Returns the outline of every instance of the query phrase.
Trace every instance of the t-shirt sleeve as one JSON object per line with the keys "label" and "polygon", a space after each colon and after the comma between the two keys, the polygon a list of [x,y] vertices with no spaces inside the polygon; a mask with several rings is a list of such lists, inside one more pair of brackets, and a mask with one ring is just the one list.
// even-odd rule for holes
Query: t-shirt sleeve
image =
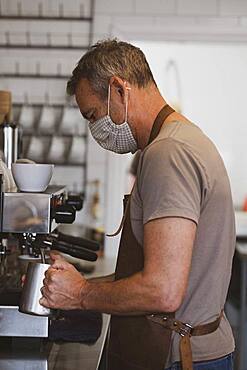
{"label": "t-shirt sleeve", "polygon": [[197,223],[199,219],[203,192],[207,186],[203,172],[204,171],[200,163],[186,145],[171,138],[157,141],[149,146],[143,156],[137,183],[143,209],[143,222],[144,224],[151,220],[166,217],[181,217],[190,219]]}

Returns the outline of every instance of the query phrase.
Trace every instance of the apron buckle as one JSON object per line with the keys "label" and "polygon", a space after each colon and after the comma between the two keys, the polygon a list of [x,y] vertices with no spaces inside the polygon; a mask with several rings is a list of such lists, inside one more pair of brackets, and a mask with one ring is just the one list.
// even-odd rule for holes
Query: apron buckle
{"label": "apron buckle", "polygon": [[[181,337],[187,336],[185,335],[191,336],[191,332],[193,328],[190,324],[186,323],[179,322],[179,327],[178,332]],[[175,321],[174,323],[175,327],[177,324]]]}

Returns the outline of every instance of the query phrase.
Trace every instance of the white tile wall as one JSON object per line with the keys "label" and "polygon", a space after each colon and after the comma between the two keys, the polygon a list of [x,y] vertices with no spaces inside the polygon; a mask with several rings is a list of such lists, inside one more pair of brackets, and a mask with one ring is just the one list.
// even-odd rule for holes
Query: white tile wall
{"label": "white tile wall", "polygon": [[113,17],[110,15],[106,14],[102,14],[96,13],[94,19],[94,25],[93,29],[94,33],[94,38],[95,42],[100,39],[109,37],[110,34],[111,36],[111,31],[113,23]]}
{"label": "white tile wall", "polygon": [[165,0],[167,1],[161,0],[152,1],[135,0],[135,13],[139,15],[144,14],[155,15],[159,14],[161,15],[174,14],[176,13],[177,5],[177,1],[175,0]]}
{"label": "white tile wall", "polygon": [[[231,41],[243,41],[247,40],[247,34],[245,23],[241,21],[242,17],[246,15],[247,7],[247,2],[243,0],[155,0],[151,1],[147,0],[135,0],[126,2],[126,7],[124,7],[125,3],[121,0],[115,0],[113,6],[108,7],[104,5],[110,2],[102,0],[96,0],[96,31],[96,36],[100,39],[106,36],[107,28],[103,15],[108,16],[109,24],[108,30],[112,31],[111,35],[116,36],[130,40],[134,39],[151,40],[175,40]],[[134,2],[134,11],[130,13],[128,12]]]}
{"label": "white tile wall", "polygon": [[206,27],[211,27],[221,29],[223,30],[221,31],[228,30],[233,27],[238,27],[240,19],[236,16],[226,17],[209,16],[207,17],[197,17],[196,19],[196,23],[197,27],[205,26]]}
{"label": "white tile wall", "polygon": [[194,15],[192,14],[199,15],[207,16],[210,15],[215,15],[217,14],[218,6],[218,0],[206,0],[208,1],[202,0],[185,0],[187,1],[182,0],[178,0],[177,9],[177,13],[183,15]]}
{"label": "white tile wall", "polygon": [[133,12],[135,8],[135,1],[133,0],[121,0],[123,1],[115,0],[97,0],[96,2],[95,9],[96,15],[97,13],[110,14],[129,14]]}
{"label": "white tile wall", "polygon": [[[96,0],[95,9],[94,34],[94,40],[100,39],[110,36],[120,36],[126,39],[171,40],[209,40],[243,41],[247,39],[246,17],[247,13],[247,2],[243,0],[147,0]],[[68,33],[73,33],[73,44],[78,45],[86,44],[89,24],[84,22],[36,22],[14,21],[0,21],[0,40],[5,41],[4,33],[8,31],[12,42],[19,43],[26,42],[26,31],[30,32],[31,42],[44,45],[47,41],[47,33],[51,33],[51,41],[57,44],[68,43]],[[43,14],[58,15],[62,3],[64,14],[69,15],[80,15],[82,8],[87,16],[90,10],[90,0],[75,0],[71,2],[63,0],[44,1],[36,0],[0,0],[2,14],[18,14],[18,3],[22,4],[21,9],[23,13],[32,14],[38,14],[41,2]],[[36,57],[40,51],[34,51],[31,58],[33,62],[30,61],[30,56],[26,50],[18,60],[22,64],[21,71],[34,71],[32,64],[37,64]],[[83,53],[79,51],[75,59],[68,51],[59,62],[63,71],[68,72]],[[49,60],[49,64],[41,69],[47,71],[50,67],[51,71],[57,70],[58,55],[49,53],[45,53]],[[6,63],[6,58],[0,61],[0,69],[10,73],[18,56],[15,53],[14,60],[10,59],[10,63]]]}
{"label": "white tile wall", "polygon": [[247,28],[247,16],[243,16],[245,17],[241,17],[239,21],[241,25],[242,26]]}
{"label": "white tile wall", "polygon": [[71,16],[89,16],[90,14],[91,0],[74,0],[71,2],[64,0],[27,0],[1,0],[1,10],[3,14],[14,15],[20,14],[30,15],[34,15],[41,14],[49,16],[58,16],[64,14]]}
{"label": "white tile wall", "polygon": [[223,16],[227,15],[228,16],[236,15],[239,16],[247,15],[247,2],[244,0],[221,0],[220,3],[220,15]]}

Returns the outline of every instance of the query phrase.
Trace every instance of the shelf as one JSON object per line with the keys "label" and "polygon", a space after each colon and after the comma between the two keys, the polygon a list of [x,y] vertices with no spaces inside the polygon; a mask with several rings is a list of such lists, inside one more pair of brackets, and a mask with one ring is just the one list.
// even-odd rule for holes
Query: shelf
{"label": "shelf", "polygon": [[69,138],[77,137],[78,138],[82,138],[86,139],[87,138],[87,134],[59,134],[58,132],[58,134],[54,132],[55,133],[50,133],[34,132],[30,133],[28,132],[24,132],[23,131],[22,136],[27,137],[46,137],[54,137],[52,136],[56,135],[56,137]]}
{"label": "shelf", "polygon": [[29,20],[44,21],[82,21],[89,22],[93,21],[93,18],[89,16],[90,17],[80,17],[60,16],[31,16],[25,15],[21,16],[17,15],[1,15],[0,18],[0,20],[12,20],[25,21]]}
{"label": "shelf", "polygon": [[88,50],[90,46],[69,46],[63,45],[65,46],[53,45],[36,45],[18,44],[0,44],[0,48],[3,49],[25,49],[50,50]]}
{"label": "shelf", "polygon": [[[34,56],[41,50],[45,53],[55,51],[85,52],[89,49],[93,42],[94,28],[94,18],[95,0],[90,0],[90,14],[82,3],[78,9],[78,13],[74,13],[75,17],[66,14],[63,3],[58,3],[58,9],[57,13],[48,13],[41,0],[38,4],[38,9],[36,15],[26,15],[21,1],[17,1],[15,12],[13,15],[0,14],[0,20],[5,21],[7,27],[8,20],[11,30],[3,30],[4,35],[1,38],[0,48],[12,57],[10,50],[21,50],[23,55],[23,51],[29,54],[27,50],[31,50]],[[27,22],[27,26],[36,21],[41,31],[45,31],[41,28],[46,20],[48,29],[53,21],[55,26],[51,29],[56,29],[56,24],[63,22],[65,27],[69,26],[69,22],[78,22],[73,24],[75,25],[80,22],[89,22],[83,25],[88,29],[87,34],[82,33],[83,37],[77,35],[74,39],[72,33],[64,34],[59,39],[53,38],[49,31],[45,35],[41,34],[44,38],[32,38],[29,30],[20,38],[12,38],[12,32],[14,20],[19,25],[25,25],[20,22]],[[57,69],[52,70],[55,72],[41,74],[40,63],[36,63],[32,68],[33,74],[30,69],[25,73],[21,73],[20,61],[17,56],[15,66],[13,73],[1,71],[0,78],[5,79],[30,79],[32,83],[36,84],[35,79],[40,82],[40,79],[51,80],[54,85],[60,81],[68,80],[71,76],[64,74],[67,71],[62,71],[61,63],[58,63]],[[71,145],[73,136],[85,139],[85,151],[84,158],[79,158],[84,162],[80,163],[69,162],[69,158],[74,159],[78,157],[61,157],[62,163],[47,162],[55,165],[58,167],[76,167],[79,169],[74,172],[80,172],[79,167],[81,168],[83,179],[82,185],[84,192],[86,191],[87,177],[88,139],[88,133],[78,135],[72,134],[63,134],[61,129],[61,133],[58,132],[57,136],[67,138],[69,143]],[[77,107],[73,98],[73,104],[68,103],[67,101],[60,103],[60,98],[55,104],[50,104],[51,98],[45,94],[43,103],[30,103],[28,97],[24,97],[24,102],[12,104],[16,111],[16,115],[20,113],[18,109],[24,105],[36,108],[42,108],[44,105],[63,109],[67,107]],[[26,132],[23,130],[23,137],[27,144],[32,136],[44,137],[43,141],[49,141],[54,135],[54,133],[43,132],[38,130],[36,125],[36,130]],[[77,42],[83,42],[84,45],[78,45]],[[17,42],[21,40],[21,45]],[[40,44],[35,44],[36,40]],[[23,99],[19,97],[19,102]],[[18,36],[20,36],[17,29]]]}
{"label": "shelf", "polygon": [[21,74],[1,73],[0,74],[0,78],[24,78],[39,79],[43,78],[48,79],[68,79],[72,76],[66,75],[59,75],[35,74],[29,74],[25,73]]}

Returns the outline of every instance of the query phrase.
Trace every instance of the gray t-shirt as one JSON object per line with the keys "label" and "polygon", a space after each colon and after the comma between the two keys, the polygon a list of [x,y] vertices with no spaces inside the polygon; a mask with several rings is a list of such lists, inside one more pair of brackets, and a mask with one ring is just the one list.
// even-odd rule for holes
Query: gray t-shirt
{"label": "gray t-shirt", "polygon": [[[193,248],[192,262],[186,294],[184,299],[176,314],[176,318],[192,325],[204,324],[215,320],[224,306],[231,274],[232,260],[235,247],[235,227],[234,214],[230,186],[225,166],[215,146],[203,132],[194,124],[175,121],[170,123],[165,123],[156,139],[144,149],[141,155],[137,173],[137,180],[133,190],[131,202],[131,222],[134,234],[141,245],[143,245],[143,234],[144,224],[153,219],[173,216],[191,219],[197,224],[196,236]],[[225,314],[221,321],[220,326],[215,332],[202,336],[191,338],[193,357],[193,361],[203,361],[221,357],[234,351],[235,344],[231,328]],[[179,334],[173,332],[170,350],[170,355],[166,367],[179,360]]]}

